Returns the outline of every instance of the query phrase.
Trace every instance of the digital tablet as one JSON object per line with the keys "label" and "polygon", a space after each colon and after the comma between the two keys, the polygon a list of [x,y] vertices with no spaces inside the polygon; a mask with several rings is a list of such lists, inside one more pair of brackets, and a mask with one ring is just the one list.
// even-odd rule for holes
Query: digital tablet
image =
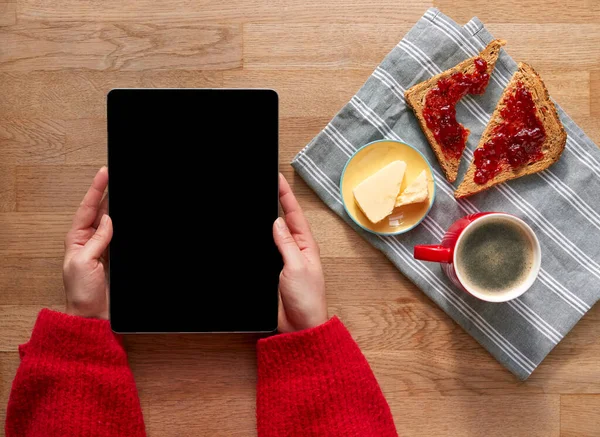
{"label": "digital tablet", "polygon": [[278,96],[274,90],[253,89],[115,89],[108,92],[107,103],[109,189],[109,213],[113,221],[114,233],[110,246],[110,320],[113,331],[124,333],[216,332],[268,332],[277,329],[278,281],[283,262],[273,241],[272,226],[278,215]]}

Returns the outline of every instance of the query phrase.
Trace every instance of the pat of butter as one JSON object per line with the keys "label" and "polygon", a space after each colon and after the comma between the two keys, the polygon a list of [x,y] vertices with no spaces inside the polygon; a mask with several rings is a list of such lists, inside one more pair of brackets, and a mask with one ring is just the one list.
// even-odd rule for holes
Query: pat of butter
{"label": "pat of butter", "polygon": [[429,185],[425,169],[419,175],[404,191],[397,199],[395,205],[397,207],[406,205],[410,204],[419,203],[426,201],[429,197]]}
{"label": "pat of butter", "polygon": [[392,162],[374,174],[370,176],[353,189],[353,193],[356,202],[367,218],[373,223],[377,223],[392,213],[402,182],[406,168],[406,163],[398,160]]}

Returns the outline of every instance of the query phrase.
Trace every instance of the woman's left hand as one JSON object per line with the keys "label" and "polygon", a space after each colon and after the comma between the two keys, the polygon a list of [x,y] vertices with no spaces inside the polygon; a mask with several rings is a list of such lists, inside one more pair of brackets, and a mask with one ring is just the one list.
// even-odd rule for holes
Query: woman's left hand
{"label": "woman's left hand", "polygon": [[108,280],[107,249],[113,234],[112,221],[107,214],[108,200],[104,193],[108,183],[108,171],[107,167],[102,167],[94,178],[92,184],[80,205],[74,217],[72,226],[65,239],[65,255],[63,267],[63,278],[66,295],[66,313],[91,318],[108,319],[108,295],[109,287]]}

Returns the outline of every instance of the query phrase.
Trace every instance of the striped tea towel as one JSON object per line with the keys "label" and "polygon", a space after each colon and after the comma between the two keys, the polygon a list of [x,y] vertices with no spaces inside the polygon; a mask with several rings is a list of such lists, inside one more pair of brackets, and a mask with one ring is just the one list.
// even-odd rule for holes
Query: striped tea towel
{"label": "striped tea towel", "polygon": [[[401,272],[413,282],[518,378],[526,379],[548,354],[600,297],[600,150],[559,107],[559,113],[568,134],[567,145],[560,160],[548,170],[494,187],[473,197],[458,201],[453,198],[454,187],[446,181],[414,115],[404,102],[403,93],[409,87],[447,69],[476,54],[493,38],[478,19],[474,19],[463,28],[435,9],[430,9],[380,64],[359,91],[335,117],[293,160],[292,166],[329,207],[339,215],[364,238],[387,256]],[[459,217],[480,211],[500,211],[517,215],[530,224],[539,237],[542,250],[542,265],[538,279],[532,288],[520,298],[501,304],[482,302],[455,288],[443,274],[439,265],[413,260],[413,246],[417,244],[437,244],[446,230]],[[395,237],[380,237],[366,232],[354,225],[344,211],[339,194],[339,182],[343,167],[353,152],[363,145],[382,138],[404,141],[420,150],[432,164],[438,189],[434,207],[421,225],[409,233]],[[460,182],[474,150],[503,90],[516,68],[515,62],[503,50],[486,91],[483,96],[467,96],[457,106],[458,117],[471,131],[458,179]]]}

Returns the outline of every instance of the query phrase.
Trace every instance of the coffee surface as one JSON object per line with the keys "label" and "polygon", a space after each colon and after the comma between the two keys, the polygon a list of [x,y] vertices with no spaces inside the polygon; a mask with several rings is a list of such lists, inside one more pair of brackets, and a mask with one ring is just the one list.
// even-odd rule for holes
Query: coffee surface
{"label": "coffee surface", "polygon": [[533,246],[527,235],[518,225],[501,220],[487,222],[478,226],[463,238],[457,253],[457,268],[460,272],[467,286],[482,292],[500,292],[507,291],[516,287],[526,280],[533,264]]}

